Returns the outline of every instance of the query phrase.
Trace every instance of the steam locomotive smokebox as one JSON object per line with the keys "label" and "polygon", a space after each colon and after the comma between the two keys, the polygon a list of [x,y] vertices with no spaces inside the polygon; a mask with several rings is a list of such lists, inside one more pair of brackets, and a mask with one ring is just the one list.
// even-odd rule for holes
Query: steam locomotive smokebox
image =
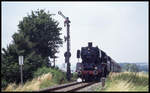
{"label": "steam locomotive smokebox", "polygon": [[77,72],[83,70],[83,64],[78,62],[76,65],[76,70]]}
{"label": "steam locomotive smokebox", "polygon": [[92,47],[92,42],[88,42],[88,47]]}

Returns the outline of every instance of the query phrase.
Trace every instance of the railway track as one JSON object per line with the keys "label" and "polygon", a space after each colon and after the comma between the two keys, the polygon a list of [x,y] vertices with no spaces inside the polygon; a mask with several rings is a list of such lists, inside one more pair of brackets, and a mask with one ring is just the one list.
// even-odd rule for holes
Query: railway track
{"label": "railway track", "polygon": [[64,84],[57,86],[49,88],[43,89],[36,92],[71,92],[79,90],[86,87],[94,84],[95,83],[97,82],[88,82],[90,83],[84,82],[71,82],[73,83]]}

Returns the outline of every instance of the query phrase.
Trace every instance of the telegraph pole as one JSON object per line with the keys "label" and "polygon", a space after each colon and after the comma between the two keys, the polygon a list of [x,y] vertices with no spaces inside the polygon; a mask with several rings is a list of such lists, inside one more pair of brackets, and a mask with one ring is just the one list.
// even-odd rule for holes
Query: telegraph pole
{"label": "telegraph pole", "polygon": [[64,22],[64,26],[68,25],[67,26],[67,37],[65,37],[65,41],[67,41],[67,52],[64,53],[65,59],[66,64],[67,62],[67,80],[70,81],[70,77],[71,73],[70,68],[70,62],[69,58],[71,57],[70,48],[70,23],[69,25],[70,22],[69,17],[65,17],[62,13],[63,12],[59,11],[58,14],[62,16],[65,20]]}

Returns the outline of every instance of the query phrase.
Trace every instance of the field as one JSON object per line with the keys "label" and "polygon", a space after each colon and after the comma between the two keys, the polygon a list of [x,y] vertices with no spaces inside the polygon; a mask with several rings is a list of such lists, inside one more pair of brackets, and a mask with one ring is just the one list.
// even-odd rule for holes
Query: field
{"label": "field", "polygon": [[149,88],[149,83],[148,78],[149,80],[148,74],[145,74],[141,72],[137,73],[131,72],[122,72],[120,73],[110,73],[106,81],[106,82],[105,86],[103,90],[101,90],[101,87],[99,87],[95,90],[98,91],[120,91],[118,92],[125,91],[132,91],[136,92],[141,91],[148,92]]}

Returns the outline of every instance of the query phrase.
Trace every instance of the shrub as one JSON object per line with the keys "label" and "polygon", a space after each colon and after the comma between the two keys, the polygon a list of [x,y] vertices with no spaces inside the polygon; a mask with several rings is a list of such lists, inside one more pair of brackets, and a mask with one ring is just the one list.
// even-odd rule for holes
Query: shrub
{"label": "shrub", "polygon": [[57,68],[53,68],[44,67],[40,68],[35,72],[34,73],[34,77],[37,77],[50,72],[52,75],[52,80],[54,83],[61,84],[67,82],[66,77],[66,76],[65,72],[62,71]]}
{"label": "shrub", "polygon": [[2,85],[2,89],[5,88],[8,84],[8,82],[4,79],[3,78],[1,83]]}
{"label": "shrub", "polygon": [[78,77],[77,73],[75,72],[73,73],[72,74],[72,80],[76,80]]}

